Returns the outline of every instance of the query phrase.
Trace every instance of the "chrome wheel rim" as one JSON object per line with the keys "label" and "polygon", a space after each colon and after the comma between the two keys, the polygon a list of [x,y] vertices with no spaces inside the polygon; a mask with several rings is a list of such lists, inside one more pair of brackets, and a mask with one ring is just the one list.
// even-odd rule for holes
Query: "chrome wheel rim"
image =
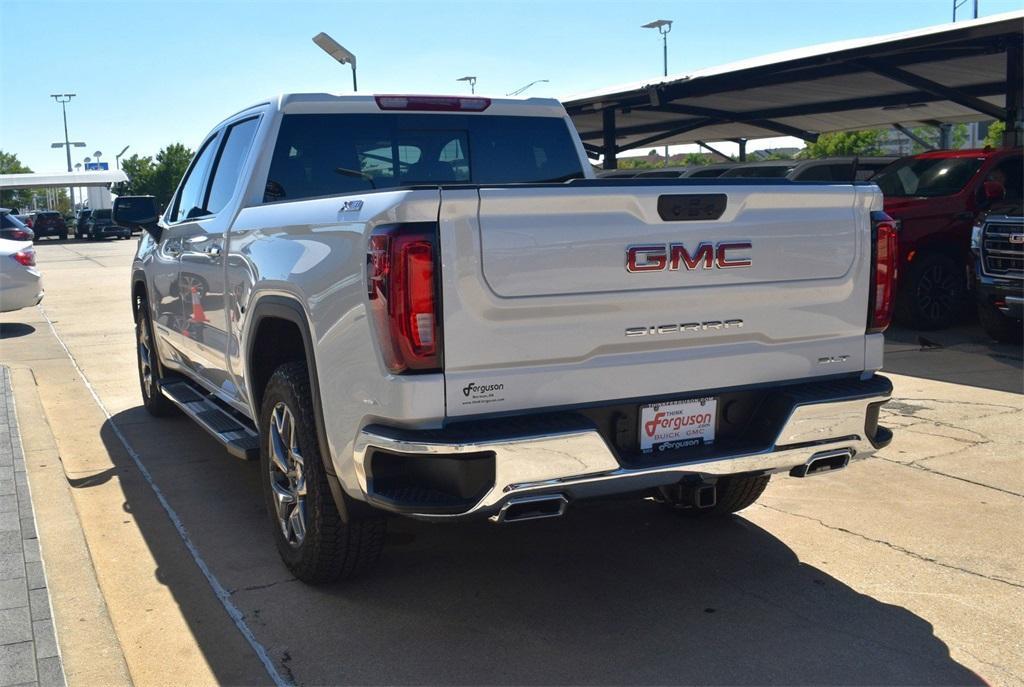
{"label": "chrome wheel rim", "polygon": [[143,318],[139,323],[138,330],[138,354],[139,368],[143,391],[147,398],[152,395],[153,373],[152,369],[151,344],[146,323]]}
{"label": "chrome wheel rim", "polygon": [[279,402],[273,409],[269,430],[269,479],[275,512],[281,532],[287,543],[293,547],[301,546],[306,534],[306,510],[305,506],[306,488],[303,459],[298,444],[293,413],[285,403]]}

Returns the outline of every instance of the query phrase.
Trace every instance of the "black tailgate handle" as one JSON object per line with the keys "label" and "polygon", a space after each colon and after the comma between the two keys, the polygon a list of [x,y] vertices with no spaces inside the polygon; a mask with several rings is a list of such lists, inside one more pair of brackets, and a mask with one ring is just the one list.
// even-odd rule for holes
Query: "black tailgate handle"
{"label": "black tailgate handle", "polygon": [[659,215],[663,221],[706,221],[719,219],[725,211],[727,203],[727,194],[668,194],[659,196],[657,206]]}

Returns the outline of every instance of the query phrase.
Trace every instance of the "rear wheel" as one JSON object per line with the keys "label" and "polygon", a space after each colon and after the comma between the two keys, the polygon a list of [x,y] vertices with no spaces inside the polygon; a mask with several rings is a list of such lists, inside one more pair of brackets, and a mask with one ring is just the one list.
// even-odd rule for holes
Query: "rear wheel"
{"label": "rear wheel", "polygon": [[909,267],[898,302],[898,319],[904,324],[923,330],[941,329],[952,325],[963,313],[966,294],[964,272],[953,259],[943,254],[934,253],[921,256]]}
{"label": "rear wheel", "polygon": [[379,558],[383,546],[386,523],[383,517],[373,514],[358,517],[350,512],[347,521],[343,520],[333,499],[316,435],[315,420],[307,368],[303,362],[290,362],[279,367],[270,378],[265,391],[260,417],[261,450],[260,459],[264,496],[278,550],[285,564],[298,579],[311,584],[325,583],[353,576],[373,566]]}
{"label": "rear wheel", "polygon": [[1022,329],[1022,320],[1011,318],[1005,315],[990,303],[978,303],[978,317],[981,325],[989,337],[999,342],[1006,343],[1021,343],[1023,334]]}
{"label": "rear wheel", "polygon": [[661,488],[660,493],[663,502],[681,514],[693,517],[726,516],[744,509],[755,503],[770,482],[770,475],[761,476],[736,476],[719,479],[716,484],[716,502],[714,506],[706,508],[699,508],[692,505],[692,500],[679,490],[673,487]]}
{"label": "rear wheel", "polygon": [[153,337],[148,305],[146,299],[140,298],[137,302],[135,321],[136,321],[137,361],[139,378],[144,408],[152,415],[158,417],[164,417],[178,413],[178,408],[162,394],[159,387],[160,375],[153,341]]}
{"label": "rear wheel", "polygon": [[68,239],[68,234],[65,230],[65,232],[61,232],[59,236],[60,240],[65,241]]}

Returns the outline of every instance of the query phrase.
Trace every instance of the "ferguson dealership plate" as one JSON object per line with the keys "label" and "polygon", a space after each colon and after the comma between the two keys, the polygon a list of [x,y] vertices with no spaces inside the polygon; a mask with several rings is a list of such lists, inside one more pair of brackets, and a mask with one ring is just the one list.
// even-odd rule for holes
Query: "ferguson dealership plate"
{"label": "ferguson dealership plate", "polygon": [[645,405],[641,407],[639,427],[640,448],[644,452],[651,452],[655,450],[669,450],[704,444],[714,443],[717,403],[717,397],[705,397],[680,401]]}

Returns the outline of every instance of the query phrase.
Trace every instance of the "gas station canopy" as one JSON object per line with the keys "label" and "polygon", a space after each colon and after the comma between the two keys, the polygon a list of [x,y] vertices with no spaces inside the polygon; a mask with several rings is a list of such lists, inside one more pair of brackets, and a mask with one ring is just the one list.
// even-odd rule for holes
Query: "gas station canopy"
{"label": "gas station canopy", "polygon": [[1022,38],[1024,34],[1024,12],[1016,12],[872,38],[843,41],[782,52],[707,69],[595,91],[563,101],[591,156],[604,155],[604,167],[614,169],[616,153],[645,146],[788,136],[814,141],[820,133],[896,125],[933,125],[994,119],[1006,122],[1006,145],[1021,145],[1022,89]]}
{"label": "gas station canopy", "polygon": [[11,190],[54,187],[108,187],[112,184],[129,181],[126,175],[122,170],[112,170],[108,171],[72,172],[6,174],[0,175],[0,190]]}

